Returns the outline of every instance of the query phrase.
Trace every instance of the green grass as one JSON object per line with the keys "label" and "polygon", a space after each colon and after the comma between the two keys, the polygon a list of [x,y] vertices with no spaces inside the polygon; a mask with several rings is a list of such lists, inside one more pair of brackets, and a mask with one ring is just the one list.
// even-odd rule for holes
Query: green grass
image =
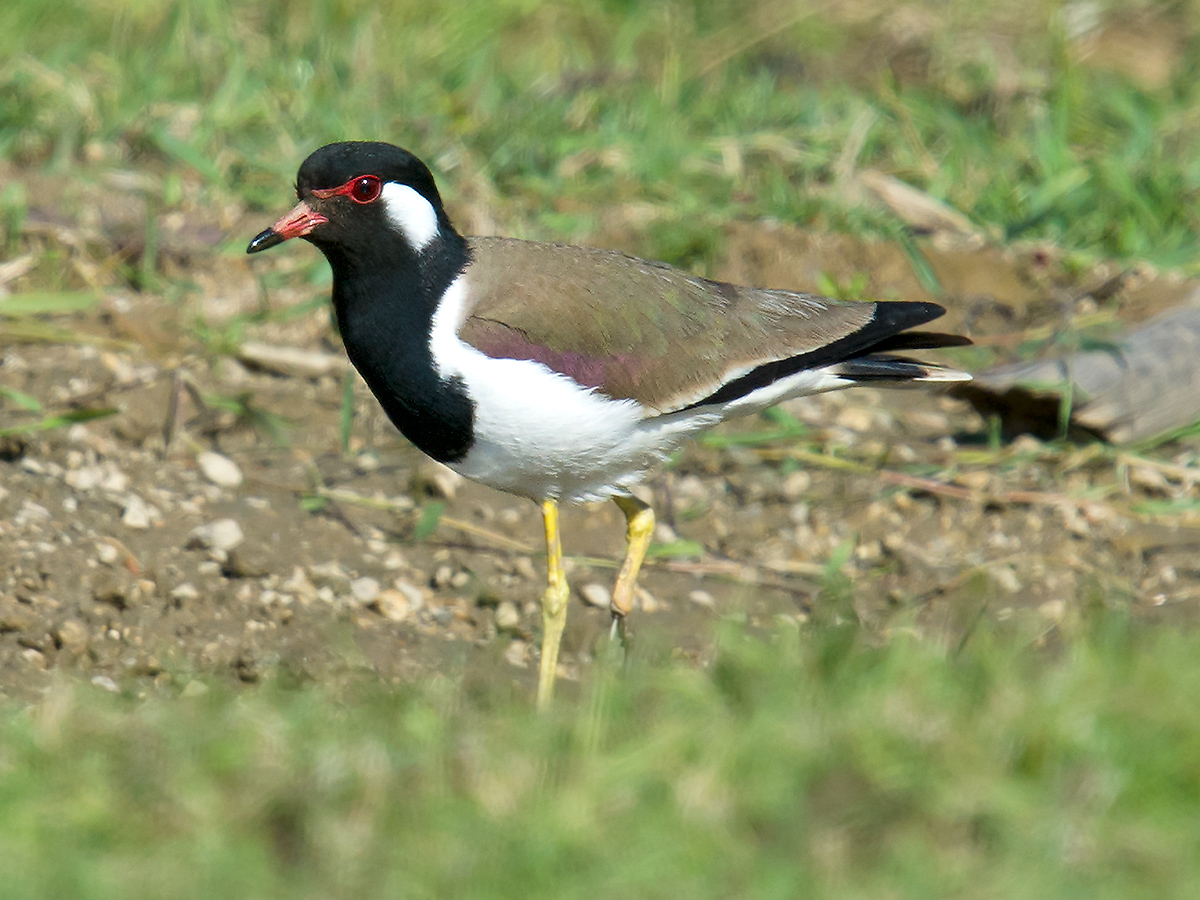
{"label": "green grass", "polygon": [[[1086,63],[1085,39],[1071,39],[1060,4],[1034,0],[985,12],[975,4],[927,4],[917,38],[906,43],[887,3],[843,20],[772,0],[667,0],[635,5],[609,0],[561,4],[474,1],[455,4],[346,0],[297,6],[272,0],[188,0],[171,4],[111,5],[55,0],[15,0],[0,13],[0,156],[72,176],[133,164],[156,177],[152,200],[165,212],[198,195],[214,203],[231,196],[267,212],[287,205],[287,186],[304,154],[328,140],[370,137],[406,144],[432,163],[452,204],[466,195],[483,201],[503,230],[520,235],[584,240],[601,232],[601,211],[637,206],[627,219],[639,252],[702,269],[714,261],[725,222],[770,217],[798,225],[892,237],[900,230],[889,213],[861,203],[840,177],[857,166],[890,171],[969,215],[999,238],[1049,240],[1090,257],[1143,258],[1162,265],[1193,266],[1197,248],[1200,166],[1192,150],[1200,136],[1200,79],[1195,78],[1196,17],[1188,4],[1151,9],[1158,29],[1183,47],[1167,84],[1150,88]],[[1109,19],[1147,14],[1142,3],[1106,4]],[[8,219],[20,219],[25,196],[7,198]],[[902,65],[915,46],[919,66]]]}
{"label": "green grass", "polygon": [[1200,634],[1135,629],[1117,612],[1092,612],[1093,619],[1037,650],[1017,635],[976,634],[958,654],[903,635],[880,647],[866,647],[855,630],[828,624],[753,638],[728,625],[712,666],[643,665],[590,686],[543,718],[498,686],[464,689],[447,679],[394,692],[363,684],[342,693],[276,687],[137,700],[69,684],[29,709],[0,712],[0,848],[7,898],[354,898],[829,897],[1195,897],[1200,883],[1200,721],[1193,712],[1200,687]]}

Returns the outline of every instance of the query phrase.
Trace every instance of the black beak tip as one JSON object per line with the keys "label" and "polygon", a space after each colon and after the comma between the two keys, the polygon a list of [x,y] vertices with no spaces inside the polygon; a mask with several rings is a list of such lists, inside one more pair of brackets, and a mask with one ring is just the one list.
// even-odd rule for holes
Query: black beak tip
{"label": "black beak tip", "polygon": [[246,253],[251,254],[256,253],[271,248],[281,243],[286,239],[272,228],[268,228],[263,231],[253,238],[247,247]]}

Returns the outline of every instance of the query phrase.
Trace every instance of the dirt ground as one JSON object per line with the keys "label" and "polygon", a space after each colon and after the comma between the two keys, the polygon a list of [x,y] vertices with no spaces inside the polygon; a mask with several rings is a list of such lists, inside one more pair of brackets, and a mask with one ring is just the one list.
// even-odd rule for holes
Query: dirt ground
{"label": "dirt ground", "polygon": [[[533,689],[543,569],[539,518],[534,505],[452,477],[423,460],[389,425],[359,382],[348,454],[340,449],[345,363],[323,308],[254,322],[255,311],[300,309],[327,290],[299,277],[317,251],[298,243],[251,262],[238,248],[265,223],[234,208],[201,222],[164,218],[158,233],[161,286],[136,291],[124,270],[141,252],[135,206],[74,213],[31,211],[23,247],[0,267],[13,295],[60,265],[64,288],[101,287],[103,300],[90,311],[38,321],[60,330],[58,337],[0,318],[0,384],[39,399],[43,414],[0,400],[0,430],[65,410],[114,408],[107,418],[0,438],[0,698],[33,699],[64,672],[113,691],[192,690],[211,679],[325,681],[354,677],[503,681],[523,693]],[[659,541],[681,552],[648,563],[632,625],[637,657],[706,659],[718,618],[735,615],[765,628],[818,616],[855,616],[875,635],[906,628],[957,642],[982,625],[1019,629],[1035,642],[1075,623],[1089,603],[1120,607],[1148,620],[1193,621],[1200,606],[1200,523],[1186,502],[1194,487],[1195,445],[1172,445],[1148,458],[1123,456],[1101,446],[1057,447],[1026,438],[989,451],[986,424],[961,401],[928,393],[860,390],[785,405],[811,431],[795,440],[757,440],[779,426],[759,419],[728,424],[646,482],[660,516]],[[1107,269],[1068,280],[1047,251],[930,246],[926,250],[943,284],[948,329],[966,329],[999,361],[1011,359],[1030,328],[1056,329],[1100,311],[1132,324],[1176,302],[1194,285],[1152,273],[1134,273],[1114,291]],[[810,290],[822,271],[846,284],[858,272],[870,272],[866,296],[923,298],[906,259],[892,248],[765,225],[731,226],[719,277]],[[563,527],[574,593],[561,667],[567,689],[585,673],[609,626],[603,602],[623,546],[623,521],[612,504],[566,510]],[[841,591],[828,589],[827,562],[852,546]],[[616,225],[597,241],[636,253],[636,241]],[[278,360],[278,347],[300,352],[296,360]],[[284,285],[263,291],[264,273]],[[282,435],[263,425],[285,421]]]}

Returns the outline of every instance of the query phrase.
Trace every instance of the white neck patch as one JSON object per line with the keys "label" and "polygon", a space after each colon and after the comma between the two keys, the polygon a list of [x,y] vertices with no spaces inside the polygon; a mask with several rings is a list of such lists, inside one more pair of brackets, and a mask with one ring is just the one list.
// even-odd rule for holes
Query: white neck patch
{"label": "white neck patch", "polygon": [[397,229],[418,252],[424,249],[436,237],[438,230],[437,214],[433,207],[427,200],[411,187],[392,182],[383,184],[381,195],[387,216],[392,225]]}

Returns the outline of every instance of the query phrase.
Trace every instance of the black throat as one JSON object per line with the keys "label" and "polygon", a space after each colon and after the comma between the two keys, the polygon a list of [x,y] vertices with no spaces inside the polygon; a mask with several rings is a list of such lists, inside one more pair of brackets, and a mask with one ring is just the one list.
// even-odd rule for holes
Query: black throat
{"label": "black throat", "polygon": [[443,228],[430,244],[418,253],[399,240],[390,242],[384,253],[378,245],[365,254],[340,247],[321,247],[333,270],[333,301],[338,324],[348,356],[396,427],[417,447],[435,460],[448,463],[463,459],[473,443],[474,406],[460,377],[443,378],[436,368],[430,348],[430,336],[439,301],[471,260],[467,242],[451,228]]}

